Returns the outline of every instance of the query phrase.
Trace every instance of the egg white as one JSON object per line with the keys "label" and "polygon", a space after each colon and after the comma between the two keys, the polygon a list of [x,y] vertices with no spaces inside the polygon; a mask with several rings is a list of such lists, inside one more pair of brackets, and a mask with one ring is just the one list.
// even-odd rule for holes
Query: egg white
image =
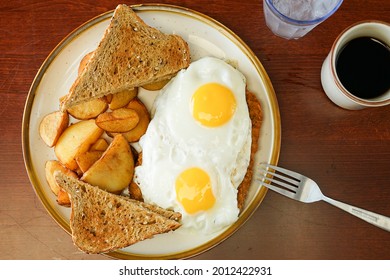
{"label": "egg white", "polygon": [[[135,180],[140,186],[145,202],[154,203],[164,208],[171,209],[182,213],[182,221],[183,227],[192,228],[206,232],[215,232],[233,223],[238,217],[239,210],[237,206],[237,188],[243,179],[249,163],[251,140],[251,124],[245,94],[245,77],[237,70],[222,60],[210,57],[206,57],[192,63],[188,69],[180,71],[174,79],[164,87],[155,100],[152,112],[152,119],[146,132],[139,142],[142,150],[142,165],[135,168]],[[229,88],[234,94],[236,101],[236,110],[230,121],[220,127],[212,128],[203,126],[194,119],[190,108],[192,95],[198,87],[208,83],[219,83]],[[216,201],[211,209],[190,215],[185,212],[180,203],[176,200],[175,183],[177,177],[185,168],[198,167],[207,172],[211,179],[213,191]]]}

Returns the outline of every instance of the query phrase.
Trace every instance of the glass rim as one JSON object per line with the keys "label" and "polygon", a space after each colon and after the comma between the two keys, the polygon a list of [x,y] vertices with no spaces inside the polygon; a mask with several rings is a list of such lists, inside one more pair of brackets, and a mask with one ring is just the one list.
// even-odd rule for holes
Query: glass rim
{"label": "glass rim", "polygon": [[273,0],[264,0],[273,13],[285,20],[289,21],[294,24],[301,25],[308,25],[317,24],[323,21],[329,17],[336,12],[336,11],[341,5],[343,1],[344,0],[338,0],[337,4],[328,12],[323,16],[315,19],[309,20],[299,20],[291,18],[283,14],[278,10],[274,7]]}

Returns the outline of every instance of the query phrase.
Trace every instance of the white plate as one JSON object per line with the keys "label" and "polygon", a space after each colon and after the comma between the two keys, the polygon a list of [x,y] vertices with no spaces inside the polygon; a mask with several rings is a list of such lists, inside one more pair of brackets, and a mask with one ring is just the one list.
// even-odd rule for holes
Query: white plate
{"label": "white plate", "polygon": [[[62,228],[70,233],[69,221],[70,209],[58,205],[55,198],[45,180],[44,165],[47,160],[55,159],[54,150],[46,146],[40,138],[38,130],[39,124],[45,115],[59,109],[59,97],[66,95],[77,74],[77,69],[81,59],[84,55],[96,48],[111,18],[113,11],[109,11],[87,22],[67,36],[51,53],[40,68],[32,85],[25,106],[23,121],[23,150],[26,168],[31,182],[36,193],[49,213]],[[181,35],[189,44],[193,61],[205,56],[213,56],[233,62],[246,77],[249,90],[255,93],[261,102],[264,116],[260,137],[259,150],[256,156],[256,162],[268,162],[276,164],[278,159],[280,148],[280,118],[277,100],[270,81],[259,60],[244,42],[230,30],[218,22],[209,17],[192,10],[176,6],[158,5],[138,5],[133,7],[141,18],[148,24],[157,28],[165,33]],[[246,204],[237,222],[221,232],[211,235],[204,235],[198,232],[188,232],[181,229],[146,240],[129,247],[107,254],[115,258],[126,259],[167,259],[188,258],[205,251],[220,243],[236,231],[253,213],[257,208],[266,194],[266,190],[254,182],[250,188]],[[150,106],[153,100],[145,96],[141,90],[140,95],[146,105]]]}

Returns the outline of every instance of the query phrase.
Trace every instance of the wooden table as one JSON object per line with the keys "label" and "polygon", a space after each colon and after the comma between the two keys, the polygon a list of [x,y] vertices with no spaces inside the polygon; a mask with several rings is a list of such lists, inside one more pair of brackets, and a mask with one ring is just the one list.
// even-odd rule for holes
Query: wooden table
{"label": "wooden table", "polygon": [[[266,28],[261,0],[237,1],[233,0],[223,1],[159,1],[165,3],[180,5],[199,11],[219,21],[232,30],[246,42],[263,64],[273,84],[278,99],[282,123],[282,135],[279,165],[305,174],[318,181],[325,195],[390,217],[390,106],[359,111],[347,111],[331,103],[322,90],[320,79],[320,68],[336,36],[346,27],[358,21],[372,19],[390,22],[390,1],[374,0],[365,1],[355,0],[344,1],[340,9],[333,16],[302,39],[289,41],[275,36]],[[73,245],[70,236],[61,229],[47,213],[31,187],[23,161],[21,137],[23,108],[30,86],[41,64],[55,46],[70,32],[89,19],[116,7],[116,1],[68,1],[17,0],[13,1],[1,1],[0,8],[0,101],[0,259],[107,259],[107,257],[83,254]],[[390,259],[390,233],[368,224],[324,202],[305,204],[288,199],[269,191],[263,202],[253,216],[242,228],[226,241],[194,259]],[[137,1],[125,1],[134,5]]]}

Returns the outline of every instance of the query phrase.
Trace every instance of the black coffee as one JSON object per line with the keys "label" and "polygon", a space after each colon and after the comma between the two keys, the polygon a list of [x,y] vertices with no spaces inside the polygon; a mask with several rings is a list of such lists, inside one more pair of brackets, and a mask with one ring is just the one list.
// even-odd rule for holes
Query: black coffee
{"label": "black coffee", "polygon": [[367,37],[359,37],[348,42],[341,50],[336,60],[336,71],[340,81],[349,92],[358,97],[365,99],[375,98],[383,94],[390,89],[390,47],[375,38]]}

